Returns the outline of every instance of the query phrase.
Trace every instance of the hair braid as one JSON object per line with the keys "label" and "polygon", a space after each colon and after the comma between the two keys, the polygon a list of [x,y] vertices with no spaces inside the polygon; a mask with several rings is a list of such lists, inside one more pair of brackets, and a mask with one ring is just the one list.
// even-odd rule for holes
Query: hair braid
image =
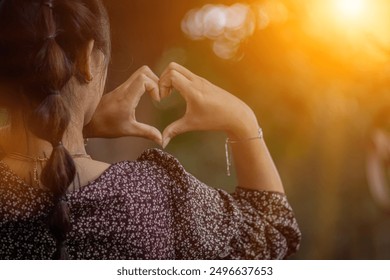
{"label": "hair braid", "polygon": [[49,218],[48,223],[49,229],[55,238],[57,243],[55,252],[52,258],[59,259],[68,259],[68,255],[65,243],[68,233],[71,229],[70,216],[70,210],[65,198],[68,187],[73,180],[76,172],[75,164],[71,156],[61,143],[64,133],[68,126],[70,121],[70,112],[60,92],[73,74],[71,65],[65,53],[61,48],[56,41],[57,26],[53,13],[55,6],[54,1],[50,0],[44,0],[41,5],[42,17],[42,29],[44,30],[42,39],[43,43],[42,47],[38,52],[35,59],[36,73],[42,77],[39,81],[40,87],[40,102],[37,107],[33,110],[30,125],[31,130],[38,136],[46,140],[52,144],[53,150],[42,172],[41,179],[43,185],[52,191],[54,198],[54,206]]}
{"label": "hair braid", "polygon": [[53,207],[48,219],[48,227],[56,241],[56,250],[52,258],[59,259],[67,259],[66,241],[68,233],[71,231],[70,210],[66,201],[66,191],[74,178],[76,170],[73,159],[62,143],[63,136],[71,120],[69,99],[61,95],[65,93],[74,96],[70,89],[63,90],[72,77],[79,77],[77,63],[81,51],[91,39],[95,41],[94,47],[108,57],[110,52],[109,27],[107,14],[100,0],[0,0],[0,82],[9,83],[22,90],[14,91],[12,95],[7,92],[0,92],[0,104],[4,104],[8,110],[21,110],[28,109],[28,128],[36,135],[52,144],[53,150],[47,162],[42,171],[41,180],[43,186],[49,189],[53,195]]}

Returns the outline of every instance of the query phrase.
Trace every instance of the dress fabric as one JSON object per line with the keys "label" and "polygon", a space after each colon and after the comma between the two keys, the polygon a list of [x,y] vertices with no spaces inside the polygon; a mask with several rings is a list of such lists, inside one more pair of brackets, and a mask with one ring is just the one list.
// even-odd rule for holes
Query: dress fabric
{"label": "dress fabric", "polygon": [[[124,161],[112,165],[98,178],[77,190],[67,194],[67,199],[71,212],[72,229],[67,238],[67,247],[71,259],[283,259],[297,251],[299,246],[301,235],[293,212],[284,194],[273,192],[246,190],[238,187],[232,195],[222,190],[208,187],[186,171],[176,158],[158,149],[146,150],[136,161]],[[50,193],[46,190],[28,185],[10,170],[5,163],[0,162],[0,259],[50,259],[55,251],[55,242],[48,230],[46,224],[47,217],[53,205]]]}

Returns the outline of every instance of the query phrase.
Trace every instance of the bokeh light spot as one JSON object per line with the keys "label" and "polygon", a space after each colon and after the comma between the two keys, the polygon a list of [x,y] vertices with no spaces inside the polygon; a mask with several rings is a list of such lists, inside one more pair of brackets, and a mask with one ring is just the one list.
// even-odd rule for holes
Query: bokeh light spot
{"label": "bokeh light spot", "polygon": [[202,8],[190,10],[183,19],[181,25],[182,31],[190,38],[194,40],[208,39],[213,41],[213,50],[216,55],[223,59],[230,59],[237,58],[241,43],[247,38],[253,34],[255,29],[255,17],[251,9],[247,4],[237,3],[231,6],[206,4]]}

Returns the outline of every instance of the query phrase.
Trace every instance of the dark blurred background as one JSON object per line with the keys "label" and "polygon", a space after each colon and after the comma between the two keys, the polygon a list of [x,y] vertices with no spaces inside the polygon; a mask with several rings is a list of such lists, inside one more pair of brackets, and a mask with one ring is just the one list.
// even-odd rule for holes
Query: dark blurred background
{"label": "dark blurred background", "polygon": [[[147,65],[158,74],[172,61],[181,63],[192,71],[238,96],[253,108],[264,131],[265,138],[279,170],[290,201],[295,211],[303,233],[302,249],[292,258],[303,259],[390,259],[390,216],[380,209],[371,198],[366,178],[366,153],[370,135],[370,124],[377,114],[390,103],[390,2],[383,0],[342,0],[336,1],[302,0],[213,1],[125,0],[106,0],[106,4],[111,20],[113,50],[107,87],[108,91],[122,83],[139,67]],[[187,170],[210,185],[232,190],[235,185],[235,178],[225,176],[224,133],[193,132],[175,138],[166,150],[178,157]],[[114,140],[92,140],[89,145],[90,152],[100,159],[112,162],[120,160],[134,159],[146,148],[157,146],[148,140],[133,138]],[[177,93],[160,104],[154,104],[146,94],[137,112],[139,119],[155,126],[161,130],[168,124],[182,115],[186,105]]]}

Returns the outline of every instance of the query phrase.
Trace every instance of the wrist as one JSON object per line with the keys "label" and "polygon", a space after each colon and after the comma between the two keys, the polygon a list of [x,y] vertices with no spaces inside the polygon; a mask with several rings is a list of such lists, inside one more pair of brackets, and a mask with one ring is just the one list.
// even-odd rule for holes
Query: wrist
{"label": "wrist", "polygon": [[258,134],[259,127],[260,127],[258,122],[252,110],[250,115],[246,117],[241,117],[229,128],[226,131],[228,138],[233,141],[238,141],[249,138],[256,137]]}

